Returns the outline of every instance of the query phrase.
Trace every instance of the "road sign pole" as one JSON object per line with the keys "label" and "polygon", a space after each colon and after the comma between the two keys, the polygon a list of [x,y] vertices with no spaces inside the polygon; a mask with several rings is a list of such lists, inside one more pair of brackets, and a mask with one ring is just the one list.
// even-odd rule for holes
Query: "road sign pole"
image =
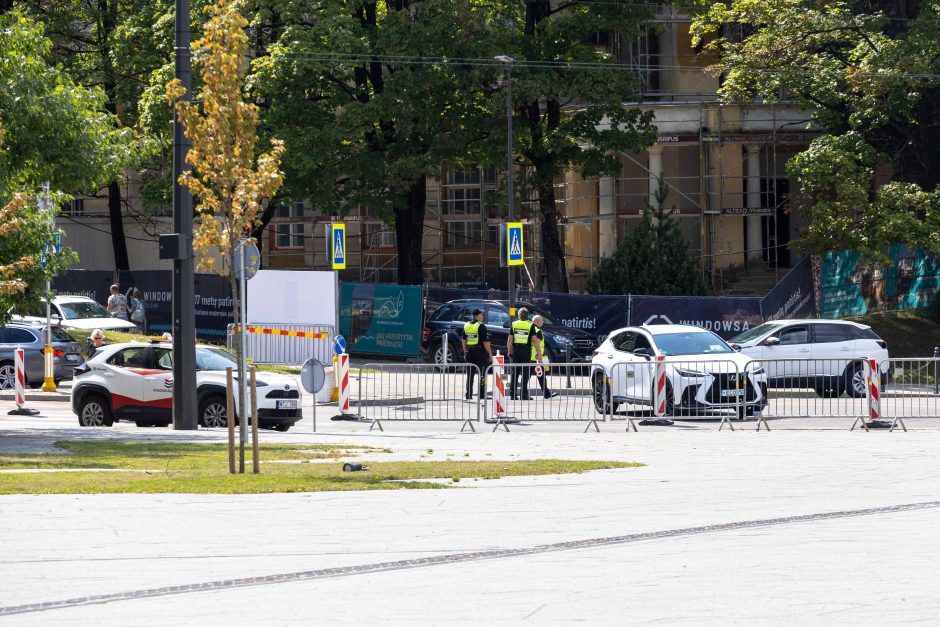
{"label": "road sign pole", "polygon": [[247,282],[247,241],[243,239],[239,242],[239,261],[241,270],[240,293],[240,330],[241,362],[239,366],[241,371],[239,375],[241,420],[240,425],[241,449],[240,472],[244,472],[244,448],[247,441],[248,396],[247,373],[247,322],[246,317],[247,313],[246,300],[247,292],[246,288]]}
{"label": "road sign pole", "polygon": [[[45,288],[48,296],[46,300],[46,345],[44,349],[44,381],[41,389],[45,392],[53,392],[57,390],[54,380],[54,350],[52,346],[51,317],[51,280],[47,277]],[[54,227],[54,220],[51,203],[49,197],[50,186],[49,182],[44,182],[42,188],[42,192],[39,203],[41,211],[48,216],[50,224]],[[43,260],[48,257],[49,249],[53,243],[51,241],[43,252]],[[44,262],[42,266],[46,267],[48,263]]]}

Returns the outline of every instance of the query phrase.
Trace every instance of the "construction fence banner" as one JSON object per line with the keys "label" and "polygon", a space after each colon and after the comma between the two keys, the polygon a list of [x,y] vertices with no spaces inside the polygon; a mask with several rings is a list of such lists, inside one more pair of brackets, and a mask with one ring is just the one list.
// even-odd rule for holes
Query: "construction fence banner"
{"label": "construction fence banner", "polygon": [[340,332],[347,340],[348,352],[352,354],[365,354],[411,356],[418,354],[422,329],[422,287],[384,284],[344,283],[340,287],[340,309],[339,324]]}
{"label": "construction fence banner", "polygon": [[837,318],[866,315],[870,312],[904,310],[937,306],[940,299],[940,260],[916,248],[898,244],[889,248],[890,265],[881,266],[865,262],[857,252],[849,251],[827,253],[821,260],[819,318]]}
{"label": "construction fence banner", "polygon": [[771,291],[762,298],[760,307],[762,316],[765,321],[800,318],[814,318],[815,303],[812,279],[812,266],[810,256],[805,256],[783,277]]}
{"label": "construction fence banner", "polygon": [[729,339],[763,322],[761,314],[761,299],[754,297],[661,296],[649,296],[631,295],[630,300],[630,308],[629,317],[631,325],[654,324],[681,324],[698,326],[714,332],[724,339]]}

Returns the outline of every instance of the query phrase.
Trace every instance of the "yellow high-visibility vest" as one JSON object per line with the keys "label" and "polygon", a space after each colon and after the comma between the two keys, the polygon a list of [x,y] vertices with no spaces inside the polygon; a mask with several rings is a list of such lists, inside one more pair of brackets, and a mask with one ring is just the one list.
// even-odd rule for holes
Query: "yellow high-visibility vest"
{"label": "yellow high-visibility vest", "polygon": [[527,320],[518,320],[512,323],[513,344],[518,345],[523,345],[528,344],[530,334],[533,324]]}
{"label": "yellow high-visibility vest", "polygon": [[468,347],[479,345],[479,330],[480,322],[475,321],[465,323],[464,330],[466,337],[466,342]]}

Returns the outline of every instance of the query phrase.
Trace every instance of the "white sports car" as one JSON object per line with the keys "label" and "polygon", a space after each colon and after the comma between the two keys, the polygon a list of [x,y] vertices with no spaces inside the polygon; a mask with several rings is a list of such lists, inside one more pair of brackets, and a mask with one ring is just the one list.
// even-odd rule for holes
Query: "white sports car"
{"label": "white sports car", "polygon": [[698,327],[682,325],[643,325],[613,331],[594,353],[592,379],[595,407],[599,413],[613,412],[623,403],[653,406],[654,364],[658,357],[664,357],[666,398],[666,415],[697,417],[735,410],[740,417],[757,413],[767,405],[767,376],[762,366],[751,358],[736,352],[714,333]]}
{"label": "white sports car", "polygon": [[[138,426],[167,426],[172,422],[173,364],[172,344],[160,340],[148,344],[136,342],[108,345],[99,350],[86,362],[76,369],[71,395],[71,406],[81,426],[110,426],[117,420],[135,421]],[[227,427],[226,368],[231,367],[237,372],[236,360],[224,350],[208,346],[196,346],[196,381],[199,424],[208,427]],[[256,379],[259,426],[285,431],[302,418],[300,395],[296,380],[283,375],[262,372]],[[235,407],[238,412],[238,384],[235,388]]]}

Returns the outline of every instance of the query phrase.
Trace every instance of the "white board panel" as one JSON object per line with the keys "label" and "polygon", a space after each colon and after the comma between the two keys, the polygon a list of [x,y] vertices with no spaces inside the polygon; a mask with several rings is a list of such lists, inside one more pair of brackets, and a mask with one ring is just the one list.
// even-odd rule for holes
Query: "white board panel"
{"label": "white board panel", "polygon": [[261,270],[248,282],[247,317],[249,323],[306,324],[327,324],[336,326],[336,292],[334,272],[326,271],[307,271]]}

